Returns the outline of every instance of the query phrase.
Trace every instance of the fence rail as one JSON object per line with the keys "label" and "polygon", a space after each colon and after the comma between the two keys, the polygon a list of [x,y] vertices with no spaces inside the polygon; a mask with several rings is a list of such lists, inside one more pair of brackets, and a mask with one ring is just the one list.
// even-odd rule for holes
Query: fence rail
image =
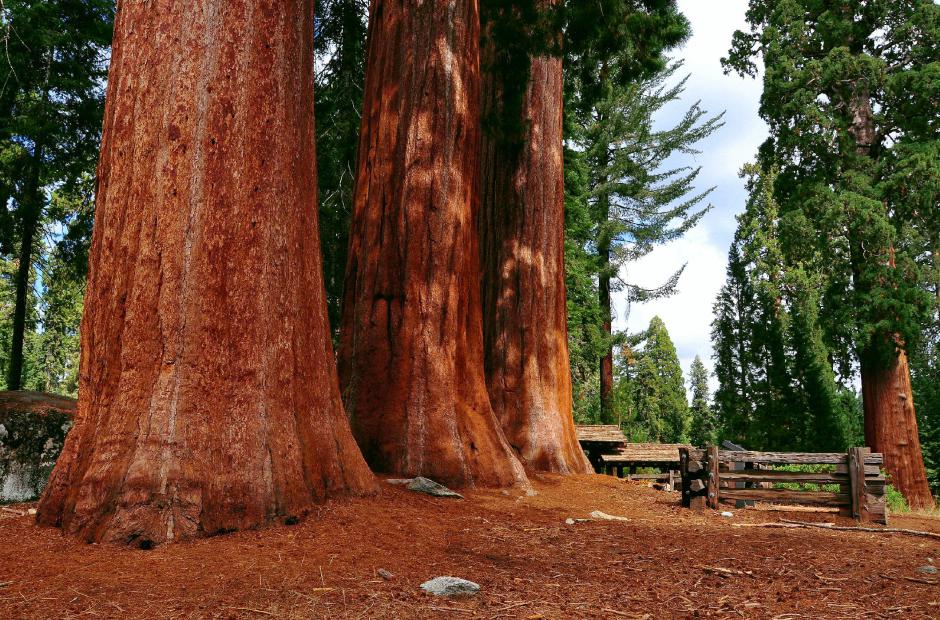
{"label": "fence rail", "polygon": [[[865,448],[852,448],[846,453],[793,453],[720,450],[715,445],[705,449],[681,448],[679,456],[683,506],[694,508],[717,508],[720,501],[756,501],[783,504],[811,505],[840,508],[842,512],[861,521],[886,522],[885,493],[885,479],[880,470],[884,457]],[[784,465],[828,465],[827,471],[813,472],[794,472],[771,468]],[[837,486],[838,490],[807,490],[778,487],[782,483]]]}

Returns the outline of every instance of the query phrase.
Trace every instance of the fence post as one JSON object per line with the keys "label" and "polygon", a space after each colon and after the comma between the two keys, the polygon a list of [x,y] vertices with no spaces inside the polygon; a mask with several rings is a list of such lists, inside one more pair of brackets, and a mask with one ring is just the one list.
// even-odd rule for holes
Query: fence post
{"label": "fence post", "polygon": [[718,509],[719,505],[719,465],[718,446],[710,445],[707,451],[707,465],[708,469],[707,490],[707,504],[709,508]]}
{"label": "fence post", "polygon": [[690,479],[688,470],[689,452],[688,448],[679,448],[680,463],[681,491],[681,505],[688,509],[691,505],[691,500]]}
{"label": "fence post", "polygon": [[847,464],[849,473],[852,514],[855,519],[862,521],[870,521],[870,516],[867,504],[865,478],[865,458],[870,452],[870,448],[853,447],[848,450]]}

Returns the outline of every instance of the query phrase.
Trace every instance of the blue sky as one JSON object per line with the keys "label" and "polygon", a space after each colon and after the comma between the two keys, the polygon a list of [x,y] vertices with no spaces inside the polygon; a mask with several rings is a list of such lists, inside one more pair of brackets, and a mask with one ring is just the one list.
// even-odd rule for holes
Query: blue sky
{"label": "blue sky", "polygon": [[735,229],[735,215],[743,211],[746,198],[743,181],[737,175],[742,165],[752,160],[767,134],[766,126],[757,114],[762,83],[758,80],[723,74],[719,59],[727,53],[733,31],[745,28],[746,0],[679,0],[680,7],[691,22],[693,33],[687,44],[673,55],[686,63],[679,74],[690,74],[683,100],[664,110],[657,121],[665,124],[674,123],[696,100],[701,100],[703,108],[712,114],[726,110],[725,126],[699,145],[701,155],[677,157],[671,164],[701,166],[702,170],[697,183],[699,191],[716,186],[709,199],[713,207],[698,226],[681,239],[657,249],[640,261],[629,265],[621,276],[633,283],[651,287],[660,284],[683,263],[688,263],[675,296],[628,308],[622,293],[615,301],[615,329],[638,331],[645,328],[654,315],[662,317],[676,345],[682,365],[686,372],[696,354],[700,355],[708,368],[712,368],[710,334],[713,303],[724,280],[727,254]]}

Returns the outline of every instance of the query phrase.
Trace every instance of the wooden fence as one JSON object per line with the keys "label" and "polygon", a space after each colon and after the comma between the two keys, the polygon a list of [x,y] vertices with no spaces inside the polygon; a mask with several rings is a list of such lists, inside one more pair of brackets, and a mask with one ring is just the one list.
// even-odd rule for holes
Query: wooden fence
{"label": "wooden fence", "polygon": [[[794,504],[836,507],[843,513],[861,521],[886,523],[885,494],[885,479],[880,470],[883,460],[882,454],[873,453],[867,448],[852,448],[846,453],[783,453],[719,450],[716,445],[705,449],[683,448],[679,451],[683,506],[694,508],[708,507],[717,509],[720,501],[748,500],[778,504]],[[810,484],[823,486],[838,485],[838,491],[826,490],[803,490],[774,486],[781,483]],[[827,465],[826,471],[812,471],[794,472],[773,468],[784,465]]]}

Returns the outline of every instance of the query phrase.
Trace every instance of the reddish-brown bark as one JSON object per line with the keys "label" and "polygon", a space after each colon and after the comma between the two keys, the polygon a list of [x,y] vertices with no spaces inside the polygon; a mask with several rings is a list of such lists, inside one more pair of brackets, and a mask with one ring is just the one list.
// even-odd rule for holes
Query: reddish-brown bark
{"label": "reddish-brown bark", "polygon": [[[577,440],[572,413],[572,392],[567,339],[567,318],[564,273],[564,210],[562,121],[563,105],[562,63],[559,57],[538,56],[531,58],[521,122],[526,129],[521,144],[512,143],[489,132],[483,133],[482,195],[480,224],[485,370],[491,403],[508,441],[530,470],[586,474],[591,468]],[[494,70],[486,70],[483,87],[483,115],[498,114],[506,80]],[[488,44],[484,66],[492,68],[495,57],[493,42]]]}
{"label": "reddish-brown bark", "polygon": [[80,394],[76,422],[39,506],[38,520],[93,541],[120,541],[143,546],[248,527],[304,513],[315,502],[336,494],[371,492],[376,486],[354,442],[342,408],[331,347],[317,237],[313,107],[313,4],[311,0],[201,0],[185,3],[120,2],[116,21],[98,183],[96,219],[82,332]]}
{"label": "reddish-brown bark", "polygon": [[909,366],[906,354],[902,349],[889,367],[863,361],[861,368],[862,392],[863,396],[866,444],[876,451],[884,454],[885,468],[891,476],[892,484],[901,491],[911,508],[924,508],[933,507],[934,503],[930,490],[922,455],[911,385]]}
{"label": "reddish-brown bark", "polygon": [[407,475],[424,475],[455,485],[505,486],[524,482],[524,470],[506,442],[490,406],[484,378],[477,233],[474,226],[479,191],[480,131],[479,17],[477,0],[436,0],[396,2],[373,0],[370,15],[368,61],[340,349],[340,376],[354,432],[366,458],[376,469]]}

